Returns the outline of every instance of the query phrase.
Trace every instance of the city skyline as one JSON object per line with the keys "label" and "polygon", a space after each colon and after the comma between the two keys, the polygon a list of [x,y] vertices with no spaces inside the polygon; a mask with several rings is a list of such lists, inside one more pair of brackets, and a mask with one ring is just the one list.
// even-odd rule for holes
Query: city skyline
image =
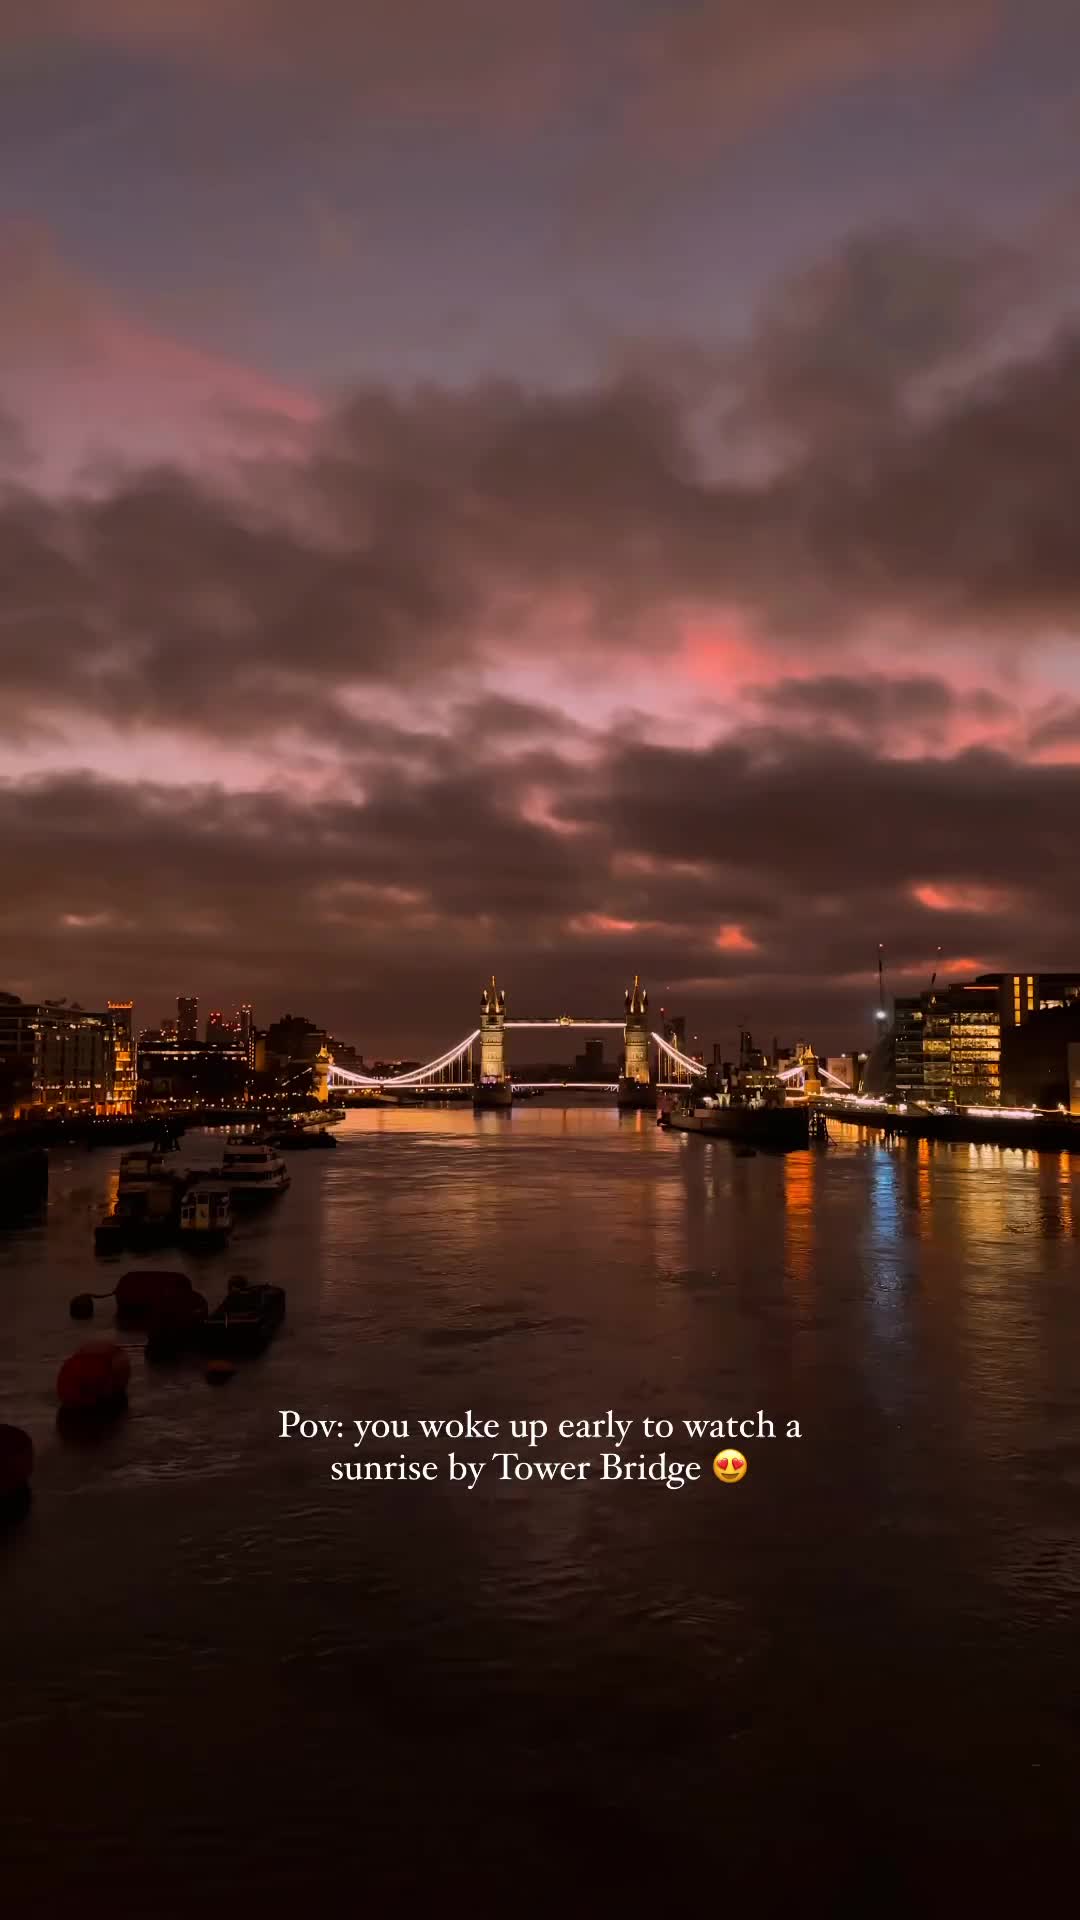
{"label": "city skyline", "polygon": [[1062,890],[1080,792],[1079,579],[1071,521],[1080,439],[1075,403],[1080,226],[1074,86],[1080,23],[1054,0],[798,6],[616,0],[597,11],[477,0],[460,19],[414,0],[318,1],[301,16],[268,0],[208,5],[17,3],[0,25],[4,167],[0,172],[0,672],[3,989],[28,997],[129,998],[156,1018],[181,978],[203,982],[202,1006],[296,1006],[388,1056],[442,1044],[494,966],[519,1007],[610,1006],[635,970],[706,1037],[744,1027],[846,1049],[872,1032],[881,940],[891,994],[1023,964],[1065,970],[1080,947],[1080,915]]}

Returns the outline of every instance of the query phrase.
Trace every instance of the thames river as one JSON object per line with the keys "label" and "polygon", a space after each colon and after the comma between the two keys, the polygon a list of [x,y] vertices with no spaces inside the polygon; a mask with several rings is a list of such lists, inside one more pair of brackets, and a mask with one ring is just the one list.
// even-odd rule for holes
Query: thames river
{"label": "thames river", "polygon": [[[227,1255],[94,1262],[91,1223],[115,1180],[118,1153],[53,1154],[47,1223],[0,1236],[0,1419],[30,1429],[38,1453],[30,1515],[2,1535],[3,1882],[13,1913],[234,1914],[431,1908],[460,1899],[476,1912],[669,1910],[680,1897],[754,1911],[916,1915],[1037,1906],[1070,1853],[1080,1779],[1080,1162],[992,1149],[879,1143],[850,1129],[812,1152],[737,1160],[726,1145],[659,1131],[649,1116],[533,1102],[503,1116],[455,1108],[350,1114],[335,1153],[291,1155],[291,1191],[238,1229]],[[646,1442],[705,1465],[700,1483],[534,1482],[334,1483],[344,1446],[279,1439],[281,1409],[319,1418],[664,1418],[772,1418],[778,1437],[744,1441],[749,1472],[737,1487],[716,1482],[708,1442]],[[149,1367],[134,1336],[129,1412],[91,1441],[65,1441],[54,1424],[56,1368],[81,1339],[113,1331],[102,1306],[92,1329],[69,1321],[68,1298],[135,1263],[185,1268],[214,1302],[232,1271],[276,1280],[288,1289],[288,1321],[269,1351],[215,1391],[196,1362]],[[189,1135],[181,1157],[213,1156],[213,1141]],[[591,1452],[548,1440],[547,1458]]]}

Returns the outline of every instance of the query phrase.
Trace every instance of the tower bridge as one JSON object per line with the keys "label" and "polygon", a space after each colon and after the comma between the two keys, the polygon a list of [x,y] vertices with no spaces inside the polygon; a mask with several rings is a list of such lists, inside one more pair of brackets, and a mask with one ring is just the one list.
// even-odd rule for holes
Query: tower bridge
{"label": "tower bridge", "polygon": [[[362,1091],[427,1091],[433,1095],[471,1092],[476,1107],[510,1107],[515,1086],[522,1090],[543,1087],[611,1087],[623,1108],[651,1105],[659,1089],[685,1088],[706,1072],[702,1063],[685,1054],[649,1026],[647,993],[637,975],[625,994],[622,1018],[597,1018],[565,1014],[508,1019],[506,994],[493,977],[482,992],[479,1025],[443,1054],[415,1069],[382,1076],[351,1072],[337,1065],[329,1055],[322,1056],[316,1070],[316,1089],[320,1099]],[[623,1058],[618,1083],[516,1080],[507,1059],[507,1032],[560,1029],[620,1030],[623,1034]]]}

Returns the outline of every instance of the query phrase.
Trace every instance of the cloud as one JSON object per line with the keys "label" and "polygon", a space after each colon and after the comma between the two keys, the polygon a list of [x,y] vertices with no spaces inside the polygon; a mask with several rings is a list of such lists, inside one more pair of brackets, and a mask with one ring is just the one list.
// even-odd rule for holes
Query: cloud
{"label": "cloud", "polygon": [[1001,21],[1001,9],[995,0],[950,0],[944,7],[933,0],[916,0],[901,9],[888,0],[755,0],[698,0],[697,4],[663,9],[643,28],[638,44],[641,116],[647,126],[697,131],[706,126],[726,136],[774,116],[805,98],[832,93],[884,68],[924,66],[971,55]]}
{"label": "cloud", "polygon": [[254,998],[267,1015],[293,1000],[369,1045],[441,1046],[468,1029],[480,983],[494,966],[507,977],[517,1010],[616,1009],[626,973],[640,970],[660,1004],[684,1005],[699,1031],[812,1020],[823,1044],[841,1045],[865,974],[868,1016],[876,941],[884,940],[891,979],[929,978],[938,946],[991,967],[1066,965],[1080,935],[1080,918],[1059,887],[1080,794],[1080,768],[1026,767],[990,753],[919,762],[883,762],[858,749],[828,750],[796,737],[764,768],[746,750],[641,749],[614,743],[587,767],[546,760],[542,771],[582,830],[564,838],[525,816],[521,803],[536,766],[508,767],[496,783],[469,755],[465,722],[450,752],[405,776],[385,766],[361,798],[319,798],[95,780],[76,774],[0,786],[0,928],[8,988],[74,993],[85,1002],[132,990],[147,1016],[192,978],[215,1000]]}
{"label": "cloud", "polygon": [[744,698],[758,706],[766,723],[791,730],[804,729],[818,737],[854,740],[892,754],[949,750],[1000,734],[1007,743],[1023,741],[1014,704],[985,687],[957,689],[940,676],[929,674],[891,674],[869,671],[861,675],[836,673],[802,677],[783,677],[764,687],[743,689]]}
{"label": "cloud", "polygon": [[399,119],[473,119],[492,126],[556,119],[568,101],[591,102],[600,83],[613,113],[636,143],[692,134],[726,138],[803,100],[832,93],[884,68],[919,68],[969,55],[980,47],[1001,17],[996,0],[911,0],[902,10],[883,0],[704,0],[674,7],[668,0],[627,0],[600,18],[563,0],[455,0],[311,0],[302,9],[289,0],[94,0],[8,0],[0,36],[10,44],[96,44],[171,62],[222,69],[243,81],[289,80],[292,100],[307,111],[331,94]]}
{"label": "cloud", "polygon": [[244,366],[175,338],[130,310],[105,287],[61,255],[48,231],[32,221],[0,222],[0,399],[34,416],[34,444],[51,484],[61,484],[90,455],[141,462],[184,453],[206,460],[247,447],[286,453],[298,426],[314,419],[317,409],[311,396]]}
{"label": "cloud", "polygon": [[[961,347],[981,349],[1012,311],[988,262],[985,299],[910,238],[866,248],[870,281],[828,262],[779,334],[771,315],[738,349],[702,356],[672,346],[569,392],[496,381],[456,390],[362,388],[297,423],[285,447],[195,470],[159,461],[64,490],[11,482],[0,495],[0,714],[18,775],[0,789],[0,938],[16,989],[167,999],[180,972],[221,999],[311,1000],[315,953],[320,1015],[385,1046],[445,1045],[474,1011],[476,981],[507,971],[517,1006],[616,1005],[624,975],[640,969],[656,993],[770,1028],[812,1013],[829,1044],[848,1044],[866,956],[883,939],[897,978],[930,977],[937,945],[990,966],[1068,964],[1080,930],[1059,878],[1070,865],[1080,772],[1053,743],[1074,741],[1071,646],[1080,613],[1080,569],[1071,521],[1080,446],[1080,340],[1070,330],[987,361],[970,380],[936,379]],[[727,458],[722,426],[739,363],[747,372],[739,419],[773,442],[758,472]],[[910,285],[912,319],[849,363],[841,344]],[[88,318],[51,294],[52,355],[78,358]],[[149,728],[171,757],[149,781],[126,758]],[[46,728],[66,771],[23,778]],[[81,772],[95,728],[111,757],[108,779]],[[1027,685],[1024,666],[1048,633],[1056,643]],[[813,362],[830,370],[814,396]]]}
{"label": "cloud", "polygon": [[[1002,646],[1075,622],[1080,612],[1080,564],[1071,507],[1080,483],[1080,336],[1064,335],[1035,357],[1006,364],[925,414],[881,407],[855,461],[825,430],[763,480],[717,470],[697,443],[693,399],[638,371],[565,394],[497,382],[457,391],[357,391],[329,416],[296,423],[285,448],[211,476],[164,467],[99,477],[92,493],[55,498],[10,495],[0,510],[0,540],[10,585],[0,638],[9,691],[7,725],[65,705],[144,725],[169,723],[215,737],[290,725],[344,738],[356,725],[356,702],[382,686],[460,695],[471,677],[530,670],[541,660],[569,672],[588,656],[616,687],[629,661],[680,660],[701,633],[719,629],[741,636],[724,678],[753,686],[755,661],[768,660],[777,688],[765,699],[790,722],[797,708],[834,728],[945,727],[949,711],[991,729],[1002,717],[992,688],[960,697],[898,660],[947,642],[976,656],[991,633]],[[890,649],[894,669],[878,678],[829,673],[838,648]]]}

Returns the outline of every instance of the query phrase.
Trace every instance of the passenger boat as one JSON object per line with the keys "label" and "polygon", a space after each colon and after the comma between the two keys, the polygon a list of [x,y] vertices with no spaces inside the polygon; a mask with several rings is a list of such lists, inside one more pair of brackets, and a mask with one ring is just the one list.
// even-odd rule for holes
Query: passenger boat
{"label": "passenger boat", "polygon": [[267,1345],[285,1317],[286,1296],[283,1288],[267,1284],[250,1284],[240,1277],[230,1280],[227,1296],[197,1329],[198,1344],[206,1351],[222,1355],[257,1352]]}
{"label": "passenger boat", "polygon": [[219,1181],[201,1180],[191,1185],[181,1198],[178,1235],[180,1242],[196,1248],[217,1249],[227,1242],[232,1226],[231,1190]]}
{"label": "passenger boat", "polygon": [[290,1183],[290,1176],[284,1161],[272,1146],[264,1142],[256,1142],[242,1136],[229,1136],[226,1143],[219,1179],[229,1190],[234,1201],[249,1197],[271,1197],[284,1191]]}

